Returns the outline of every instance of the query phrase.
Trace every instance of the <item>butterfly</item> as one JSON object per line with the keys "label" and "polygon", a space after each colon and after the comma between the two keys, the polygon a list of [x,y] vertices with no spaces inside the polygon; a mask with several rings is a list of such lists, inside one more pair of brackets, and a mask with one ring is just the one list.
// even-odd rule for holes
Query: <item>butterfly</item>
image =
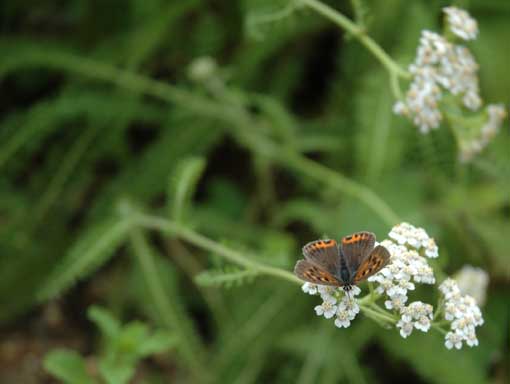
{"label": "butterfly", "polygon": [[390,258],[390,253],[383,245],[374,246],[376,237],[373,233],[362,231],[342,238],[340,247],[335,240],[319,240],[308,243],[303,248],[304,260],[299,260],[296,264],[294,272],[301,280],[316,284],[343,287],[344,291],[349,291],[355,285],[381,270],[388,262]]}

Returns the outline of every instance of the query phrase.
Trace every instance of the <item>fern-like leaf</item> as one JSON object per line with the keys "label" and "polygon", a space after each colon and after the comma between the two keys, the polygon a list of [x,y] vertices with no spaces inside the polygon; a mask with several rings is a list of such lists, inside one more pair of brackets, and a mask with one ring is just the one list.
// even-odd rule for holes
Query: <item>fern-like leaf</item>
{"label": "fern-like leaf", "polygon": [[131,222],[125,219],[121,220],[117,218],[109,218],[90,229],[72,246],[67,254],[50,275],[42,287],[38,295],[38,300],[47,300],[59,294],[74,284],[77,280],[85,278],[110,259],[114,252],[125,239],[131,226]]}
{"label": "fern-like leaf", "polygon": [[221,286],[228,288],[242,285],[246,283],[251,283],[258,274],[257,270],[245,269],[241,269],[230,266],[222,269],[207,270],[200,273],[195,277],[195,281],[198,285],[205,286]]}

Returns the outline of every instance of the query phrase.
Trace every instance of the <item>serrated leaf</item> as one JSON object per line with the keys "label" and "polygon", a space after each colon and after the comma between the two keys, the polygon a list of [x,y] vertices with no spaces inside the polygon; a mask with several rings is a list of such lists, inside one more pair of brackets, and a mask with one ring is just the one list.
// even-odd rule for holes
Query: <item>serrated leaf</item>
{"label": "serrated leaf", "polygon": [[63,349],[58,349],[51,352],[44,357],[44,368],[55,377],[67,384],[94,384],[94,382],[87,373],[85,363],[82,357],[75,351]]}
{"label": "serrated leaf", "polygon": [[195,276],[195,281],[198,285],[205,286],[223,286],[227,288],[231,287],[235,285],[237,286],[245,283],[250,282],[258,275],[258,272],[254,270],[242,270],[235,268],[225,269],[209,270],[202,272]]}
{"label": "serrated leaf", "polygon": [[57,295],[72,286],[77,280],[82,279],[89,275],[106,262],[113,256],[114,252],[125,239],[131,226],[131,221],[124,219],[115,218],[109,218],[95,225],[83,234],[70,249],[68,253],[46,280],[37,296],[39,300],[47,300]]}

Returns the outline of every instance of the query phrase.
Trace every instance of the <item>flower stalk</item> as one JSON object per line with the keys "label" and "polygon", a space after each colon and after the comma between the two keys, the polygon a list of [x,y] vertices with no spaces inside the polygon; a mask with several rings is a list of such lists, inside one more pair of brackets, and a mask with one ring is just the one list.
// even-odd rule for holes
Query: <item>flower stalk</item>
{"label": "flower stalk", "polygon": [[397,79],[400,77],[405,79],[410,78],[410,74],[397,63],[385,52],[383,48],[367,35],[364,27],[359,25],[331,7],[317,0],[298,0],[302,5],[307,7],[335,23],[354,37],[373,54],[376,58],[386,69],[390,75]]}

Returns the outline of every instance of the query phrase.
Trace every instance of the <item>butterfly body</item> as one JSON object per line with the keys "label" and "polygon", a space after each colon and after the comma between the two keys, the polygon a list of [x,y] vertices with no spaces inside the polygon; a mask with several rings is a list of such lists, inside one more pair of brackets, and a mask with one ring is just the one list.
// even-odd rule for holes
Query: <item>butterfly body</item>
{"label": "butterfly body", "polygon": [[335,240],[319,240],[308,243],[303,248],[304,259],[297,262],[294,272],[302,280],[316,284],[338,286],[348,292],[354,285],[376,273],[388,263],[390,255],[387,249],[381,245],[375,246],[375,234],[368,232],[358,232],[343,238],[339,247]]}

